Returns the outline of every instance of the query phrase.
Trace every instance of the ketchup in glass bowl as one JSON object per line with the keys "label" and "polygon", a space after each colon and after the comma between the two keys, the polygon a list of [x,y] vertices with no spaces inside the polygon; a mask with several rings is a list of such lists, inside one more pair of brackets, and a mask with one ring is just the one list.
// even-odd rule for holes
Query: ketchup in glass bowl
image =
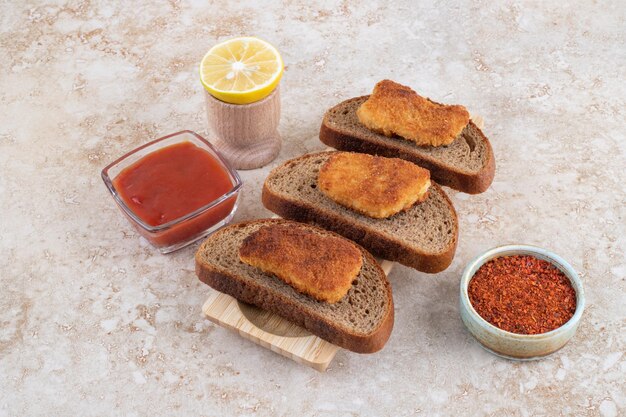
{"label": "ketchup in glass bowl", "polygon": [[236,209],[242,183],[238,174],[204,138],[191,131],[181,131],[150,142],[126,154],[103,169],[102,178],[121,211],[139,232],[143,236],[162,253],[168,253],[181,248],[209,234],[231,221]]}

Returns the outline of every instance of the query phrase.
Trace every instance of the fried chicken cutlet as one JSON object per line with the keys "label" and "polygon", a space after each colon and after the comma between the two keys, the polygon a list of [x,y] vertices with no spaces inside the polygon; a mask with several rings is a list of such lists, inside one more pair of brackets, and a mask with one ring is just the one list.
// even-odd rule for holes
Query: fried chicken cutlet
{"label": "fried chicken cutlet", "polygon": [[300,292],[308,295],[320,301],[335,303],[345,296],[362,267],[363,261],[361,250],[354,244],[338,236],[325,236],[306,229],[284,225],[269,225],[259,229],[244,240],[239,250],[239,256],[242,262],[251,265],[276,276]]}
{"label": "fried chicken cutlet", "polygon": [[388,158],[359,153],[337,152],[322,166],[318,175],[318,186],[321,191],[337,203],[370,217],[377,218],[386,218],[410,207],[417,202],[424,201],[427,197],[430,184],[430,172],[410,162],[396,158]]}
{"label": "fried chicken cutlet", "polygon": [[469,114],[465,107],[458,105],[445,105],[436,103],[419,95],[410,88],[389,80],[384,80],[377,83],[370,97],[360,107],[357,111],[357,116],[360,122],[371,130],[389,137],[396,135],[413,142],[420,146],[438,146],[450,144],[462,131],[469,122]]}

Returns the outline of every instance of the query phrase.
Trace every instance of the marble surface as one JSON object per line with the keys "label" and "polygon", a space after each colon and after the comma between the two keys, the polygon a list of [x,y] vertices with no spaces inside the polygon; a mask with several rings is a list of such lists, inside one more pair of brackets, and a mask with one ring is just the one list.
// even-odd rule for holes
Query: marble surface
{"label": "marble surface", "polygon": [[[0,2],[0,382],[0,416],[72,416],[373,415],[617,416],[626,414],[626,140],[626,7],[620,2],[419,2],[351,1],[219,2],[191,1],[115,2],[88,1]],[[269,169],[288,158],[324,148],[316,137],[324,110],[342,99],[367,93],[382,77],[396,79],[439,101],[466,104],[470,112],[484,116],[497,161],[496,180],[487,192],[476,197],[449,191],[460,217],[460,244],[451,268],[433,277],[398,266],[391,275],[396,305],[395,329],[384,351],[370,356],[341,351],[325,374],[303,367],[211,324],[201,316],[201,306],[209,291],[193,274],[193,254],[197,244],[164,257],[139,237],[119,213],[100,179],[100,169],[123,153],[158,136],[187,128],[206,135],[204,104],[197,72],[198,60],[215,41],[242,34],[261,36],[280,48],[287,66],[282,85],[283,113],[280,128],[285,143],[277,161],[262,169],[243,172],[244,198],[236,219],[268,217],[260,202],[260,186]],[[542,245],[569,260],[583,277],[588,304],[578,333],[565,348],[544,360],[530,363],[508,362],[483,351],[465,330],[458,315],[458,286],[463,265],[484,249],[511,242]]]}

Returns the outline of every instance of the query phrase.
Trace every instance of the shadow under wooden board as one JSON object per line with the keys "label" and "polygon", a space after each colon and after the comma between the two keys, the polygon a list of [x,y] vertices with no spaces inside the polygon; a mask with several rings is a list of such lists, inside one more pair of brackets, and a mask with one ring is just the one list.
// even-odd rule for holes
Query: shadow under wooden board
{"label": "shadow under wooden board", "polygon": [[[237,331],[241,336],[277,353],[289,358],[298,363],[309,366],[319,371],[325,371],[340,348],[312,334],[306,330],[292,323],[273,313],[268,312],[251,305],[243,303],[230,296],[211,289],[211,294],[203,306],[202,310],[206,317],[214,323],[231,330]],[[394,263],[386,260],[378,261],[387,276],[393,268]]]}

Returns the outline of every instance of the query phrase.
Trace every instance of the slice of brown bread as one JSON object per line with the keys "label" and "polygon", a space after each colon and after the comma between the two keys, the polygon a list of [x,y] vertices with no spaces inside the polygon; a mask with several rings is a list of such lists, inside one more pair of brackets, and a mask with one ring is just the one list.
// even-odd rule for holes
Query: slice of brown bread
{"label": "slice of brown bread", "polygon": [[304,156],[288,161],[273,170],[265,181],[262,194],[262,200],[265,207],[282,217],[299,221],[315,224],[340,234],[356,242],[375,255],[425,272],[434,273],[442,271],[449,266],[455,253],[458,237],[458,222],[456,213],[450,200],[440,187],[433,183],[429,189],[429,196],[425,201],[388,218],[378,219],[368,217],[340,205],[321,192],[317,187],[317,177],[320,168],[334,152],[323,152]]}
{"label": "slice of brown bread", "polygon": [[384,156],[401,158],[415,163],[430,170],[432,178],[440,184],[471,194],[481,193],[489,187],[495,175],[495,160],[490,142],[471,120],[461,133],[450,145],[437,147],[420,146],[398,137],[388,137],[369,130],[358,119],[356,111],[369,96],[362,96],[343,101],[326,112],[320,130],[320,140],[325,144],[339,150],[367,153]]}
{"label": "slice of brown bread", "polygon": [[334,233],[309,225],[281,219],[265,219],[234,224],[224,228],[210,236],[199,248],[195,256],[196,266],[196,273],[200,280],[218,291],[228,294],[239,300],[274,313],[303,327],[312,333],[329,342],[349,350],[360,353],[372,353],[381,349],[389,338],[393,327],[394,311],[391,288],[385,274],[371,254],[361,247],[363,258],[363,265],[347,294],[339,301],[332,304],[316,300],[299,292],[281,280],[241,261],[238,254],[240,246],[245,238],[265,225],[278,224],[304,228],[326,236],[339,236]]}

